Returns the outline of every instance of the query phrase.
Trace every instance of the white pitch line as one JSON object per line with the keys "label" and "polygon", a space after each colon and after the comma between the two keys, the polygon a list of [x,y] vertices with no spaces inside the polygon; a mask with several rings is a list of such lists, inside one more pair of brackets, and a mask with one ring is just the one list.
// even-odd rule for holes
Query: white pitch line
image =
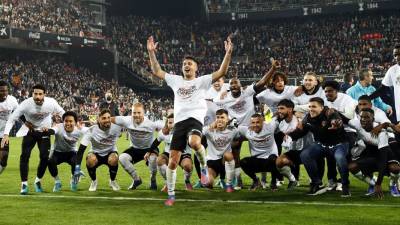
{"label": "white pitch line", "polygon": [[[340,203],[318,202],[284,201],[259,201],[237,200],[205,199],[179,199],[179,198],[175,201],[180,202],[201,202],[224,203],[229,203],[233,204],[237,203],[252,204],[260,204],[291,205],[298,205],[321,206],[340,206],[363,207],[385,207],[400,208],[400,204],[381,204],[359,203]],[[77,196],[55,195],[24,195],[4,194],[0,194],[0,197],[21,198],[40,198],[47,199],[45,198],[62,199],[96,199],[107,200],[130,201],[165,201],[165,199],[157,198],[149,198],[127,197],[117,197],[95,196]]]}

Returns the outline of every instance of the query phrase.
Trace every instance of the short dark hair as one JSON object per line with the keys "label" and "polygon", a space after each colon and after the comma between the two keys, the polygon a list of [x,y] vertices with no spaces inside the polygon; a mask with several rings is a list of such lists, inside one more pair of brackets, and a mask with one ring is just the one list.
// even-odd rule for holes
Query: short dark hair
{"label": "short dark hair", "polygon": [[175,118],[174,117],[174,113],[171,113],[167,115],[167,119]]}
{"label": "short dark hair", "polygon": [[316,102],[320,104],[322,106],[324,106],[324,100],[322,98],[318,97],[314,97],[310,99],[309,102]]}
{"label": "short dark hair", "polygon": [[365,108],[361,110],[360,113],[363,112],[368,112],[372,114],[373,116],[375,114],[374,110],[370,108]]}
{"label": "short dark hair", "polygon": [[400,43],[396,44],[394,48],[396,49],[400,49]]}
{"label": "short dark hair", "polygon": [[293,101],[292,101],[288,99],[284,99],[280,101],[277,106],[284,106],[288,108],[294,109],[295,105],[294,105]]}
{"label": "short dark hair", "polygon": [[99,117],[103,116],[104,114],[109,113],[111,116],[111,112],[108,108],[104,108],[103,110],[102,108],[99,114]]}
{"label": "short dark hair", "polygon": [[216,115],[220,115],[224,114],[229,115],[227,110],[223,109],[219,109],[216,111]]}
{"label": "short dark hair", "polygon": [[353,73],[352,75],[349,71],[347,74],[346,72],[343,78],[344,82],[349,83],[351,82],[353,78]]}
{"label": "short dark hair", "polygon": [[367,74],[371,71],[368,69],[364,69],[366,68],[362,69],[359,71],[359,80],[361,81],[365,80],[366,74]]}
{"label": "short dark hair", "polygon": [[67,111],[63,114],[62,118],[63,122],[67,116],[72,116],[74,119],[76,123],[78,121],[78,117],[77,113],[76,113],[72,111]]}
{"label": "short dark hair", "polygon": [[4,81],[5,80],[0,80],[0,86],[7,86],[8,88],[8,82]]}
{"label": "short dark hair", "polygon": [[190,55],[186,55],[186,57],[185,55],[182,61],[187,60],[191,60],[195,62],[197,64],[199,64],[199,62],[195,57]]}
{"label": "short dark hair", "polygon": [[259,118],[264,119],[263,115],[260,114],[260,113],[256,113],[252,115],[251,118]]}
{"label": "short dark hair", "polygon": [[370,96],[366,95],[363,95],[359,97],[358,100],[358,101],[363,100],[365,100],[371,103],[372,103],[372,100]]}
{"label": "short dark hair", "polygon": [[37,89],[42,90],[43,90],[44,93],[46,93],[46,89],[44,85],[38,84],[37,84],[33,86],[32,89],[33,90]]}
{"label": "short dark hair", "polygon": [[340,89],[340,85],[337,81],[331,80],[329,81],[325,81],[322,86],[323,90],[324,89],[327,87],[331,87],[336,90],[339,91]]}

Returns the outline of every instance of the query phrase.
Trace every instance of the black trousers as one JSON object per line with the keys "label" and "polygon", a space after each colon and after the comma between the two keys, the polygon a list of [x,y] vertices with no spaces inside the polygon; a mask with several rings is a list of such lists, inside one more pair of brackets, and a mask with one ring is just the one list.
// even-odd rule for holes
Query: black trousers
{"label": "black trousers", "polygon": [[244,172],[251,178],[256,182],[257,178],[256,173],[263,172],[271,172],[271,184],[276,184],[277,173],[278,174],[279,173],[276,167],[276,162],[277,156],[275,155],[270,155],[269,157],[265,159],[253,157],[246,157],[242,159],[241,160],[241,167]]}
{"label": "black trousers", "polygon": [[40,132],[33,132],[29,131],[27,135],[23,137],[22,144],[22,150],[20,158],[20,173],[21,181],[27,181],[28,179],[29,161],[32,150],[36,144],[38,145],[40,161],[37,170],[37,177],[41,179],[44,175],[48,164],[49,151],[50,147],[50,136],[44,135]]}
{"label": "black trousers", "polygon": [[[5,148],[1,148],[0,151],[0,166],[5,167],[7,166],[9,151],[9,146],[8,144],[3,147]],[[0,138],[0,143],[2,140],[2,138]]]}
{"label": "black trousers", "polygon": [[50,174],[54,177],[56,177],[58,174],[58,170],[57,166],[62,163],[68,163],[71,167],[71,173],[73,176],[77,159],[77,153],[73,151],[67,152],[62,152],[54,151],[50,158],[48,162],[48,167]]}

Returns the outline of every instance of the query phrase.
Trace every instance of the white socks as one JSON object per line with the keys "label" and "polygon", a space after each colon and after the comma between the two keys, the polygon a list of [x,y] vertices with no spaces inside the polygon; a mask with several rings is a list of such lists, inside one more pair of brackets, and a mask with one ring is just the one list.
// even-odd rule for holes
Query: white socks
{"label": "white socks", "polygon": [[227,185],[232,185],[232,182],[234,178],[235,174],[235,161],[233,160],[229,161],[225,161],[225,165],[226,177],[227,181],[226,182]]}
{"label": "white socks", "polygon": [[370,185],[375,185],[375,181],[369,177],[364,175],[360,170],[358,173],[354,174],[355,177],[360,180]]}
{"label": "white socks", "polygon": [[158,170],[160,174],[164,179],[165,181],[167,180],[166,173],[168,166],[165,164],[164,164],[160,166],[156,166],[158,167]]}
{"label": "white socks", "polygon": [[148,165],[150,172],[150,178],[152,181],[156,180],[157,168],[157,164],[156,159],[157,161],[157,156],[153,154],[149,157]]}
{"label": "white socks", "polygon": [[296,180],[294,176],[291,172],[291,170],[289,166],[284,166],[281,168],[277,168],[280,173],[287,178],[289,179],[287,180],[294,182],[292,181],[296,181]]}
{"label": "white socks", "polygon": [[169,196],[174,195],[175,195],[175,191],[176,175],[176,169],[172,170],[169,168],[167,168],[166,172],[167,182],[168,194]]}
{"label": "white socks", "polygon": [[199,161],[201,169],[204,169],[206,166],[206,155],[205,151],[204,146],[200,146],[202,147],[197,151],[195,151],[195,154]]}
{"label": "white socks", "polygon": [[124,169],[133,179],[134,180],[138,180],[139,178],[139,176],[137,174],[131,161],[132,161],[132,157],[128,154],[124,153],[120,155],[119,160],[121,164]]}

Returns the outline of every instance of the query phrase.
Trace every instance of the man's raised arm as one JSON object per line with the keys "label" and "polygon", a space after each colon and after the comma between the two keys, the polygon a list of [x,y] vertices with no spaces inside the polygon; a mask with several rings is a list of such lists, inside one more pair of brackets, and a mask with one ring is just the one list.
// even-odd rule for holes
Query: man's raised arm
{"label": "man's raised arm", "polygon": [[154,75],[161,79],[164,79],[165,77],[166,72],[162,70],[160,65],[157,60],[155,53],[157,49],[158,45],[158,42],[154,42],[154,40],[153,36],[150,36],[147,41],[147,48],[150,60],[151,68],[153,76]]}
{"label": "man's raised arm", "polygon": [[223,77],[227,74],[229,65],[231,61],[231,56],[233,48],[233,45],[231,41],[231,38],[228,36],[227,40],[225,41],[224,42],[226,54],[225,55],[221,65],[219,69],[216,71],[212,73],[212,82],[216,82],[218,80],[222,77]]}

